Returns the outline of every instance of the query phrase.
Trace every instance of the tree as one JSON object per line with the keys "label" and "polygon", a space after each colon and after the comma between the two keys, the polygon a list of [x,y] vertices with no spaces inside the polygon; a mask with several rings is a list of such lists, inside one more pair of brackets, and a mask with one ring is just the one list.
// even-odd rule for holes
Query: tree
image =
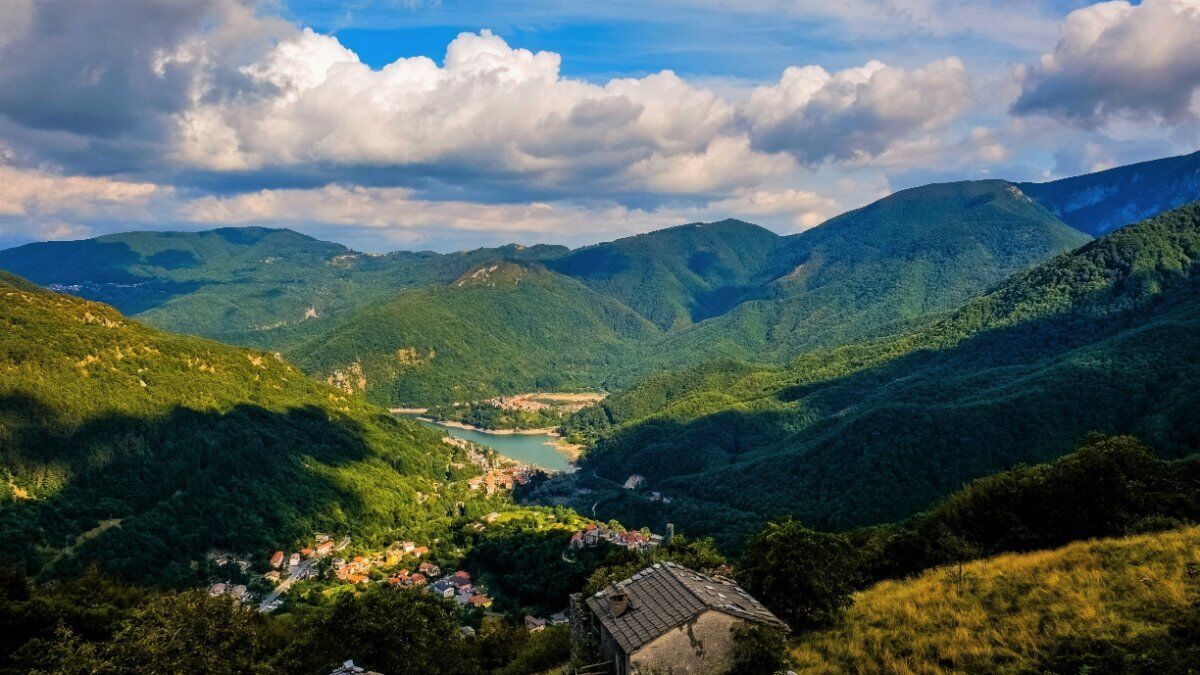
{"label": "tree", "polygon": [[717,550],[712,538],[692,539],[677,535],[669,544],[652,549],[646,554],[629,551],[620,551],[611,556],[589,576],[583,588],[584,595],[590,595],[613,583],[630,577],[635,573],[653,564],[668,561],[702,572],[709,572],[726,563],[725,557]]}
{"label": "tree", "polygon": [[814,629],[829,624],[842,609],[850,604],[850,597],[859,577],[859,558],[846,536],[813,531],[794,519],[769,523],[747,541],[747,552],[738,570],[738,579],[745,588],[796,630]]}
{"label": "tree", "polygon": [[257,612],[226,597],[209,597],[202,591],[158,595],[122,626],[105,654],[104,662],[116,668],[111,672],[214,673],[264,672],[261,662],[264,656],[262,637],[265,621]]}
{"label": "tree", "polygon": [[791,664],[786,638],[780,631],[758,624],[743,624],[735,630],[732,665],[727,675],[766,675],[786,672]]}
{"label": "tree", "polygon": [[341,595],[330,608],[322,608],[302,621],[297,638],[289,646],[284,659],[286,669],[292,672],[314,672],[350,658],[370,669],[394,675],[415,674],[445,674],[474,672],[472,657],[461,635],[456,606],[421,590],[405,590],[371,586],[362,593]]}

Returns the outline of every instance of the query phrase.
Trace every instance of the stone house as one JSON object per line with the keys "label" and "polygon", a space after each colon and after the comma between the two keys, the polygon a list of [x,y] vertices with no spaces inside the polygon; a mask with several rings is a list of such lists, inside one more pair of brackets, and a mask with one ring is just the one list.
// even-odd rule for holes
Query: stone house
{"label": "stone house", "polygon": [[572,603],[572,634],[577,641],[586,637],[598,644],[602,662],[610,662],[609,672],[615,675],[629,675],[654,669],[679,675],[693,675],[724,672],[731,659],[735,628],[746,622],[762,624],[787,632],[788,626],[732,581],[724,577],[705,575],[667,561],[644,569],[625,580],[611,585],[582,602],[576,597]]}

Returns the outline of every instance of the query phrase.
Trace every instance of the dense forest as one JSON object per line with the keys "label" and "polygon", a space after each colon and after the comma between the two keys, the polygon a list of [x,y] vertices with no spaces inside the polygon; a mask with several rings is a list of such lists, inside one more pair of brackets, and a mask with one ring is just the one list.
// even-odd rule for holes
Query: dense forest
{"label": "dense forest", "polygon": [[677,497],[670,508],[682,512],[686,504],[716,504],[761,517],[790,513],[816,526],[838,528],[894,520],[924,508],[966,481],[1023,462],[1048,460],[1067,451],[1089,432],[1134,433],[1167,457],[1182,457],[1200,447],[1200,431],[1195,416],[1200,345],[1197,341],[1197,262],[1200,258],[1200,205],[1193,205],[1126,228],[1017,276],[958,310],[901,336],[804,355],[785,367],[711,366],[658,375],[579,414],[569,429],[597,440],[585,458],[585,468],[619,481],[634,472],[646,476],[650,488]]}
{"label": "dense forest", "polygon": [[[277,355],[229,347],[204,339],[167,334],[141,325],[100,304],[44,291],[10,276],[0,278],[0,404],[0,533],[4,560],[34,571],[45,568],[62,574],[92,564],[125,579],[186,584],[204,576],[192,563],[213,548],[262,554],[320,531],[351,533],[366,540],[406,528],[443,529],[465,497],[440,487],[453,449],[440,441],[441,435],[414,422],[397,419],[355,397],[308,378]],[[418,491],[435,497],[419,502]]]}

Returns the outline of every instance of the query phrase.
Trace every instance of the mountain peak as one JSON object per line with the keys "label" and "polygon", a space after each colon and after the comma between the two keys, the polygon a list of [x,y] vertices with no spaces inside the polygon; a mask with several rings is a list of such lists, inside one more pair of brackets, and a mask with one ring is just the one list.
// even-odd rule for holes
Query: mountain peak
{"label": "mountain peak", "polygon": [[537,271],[526,265],[502,260],[482,264],[466,272],[453,282],[452,287],[491,287],[516,285]]}

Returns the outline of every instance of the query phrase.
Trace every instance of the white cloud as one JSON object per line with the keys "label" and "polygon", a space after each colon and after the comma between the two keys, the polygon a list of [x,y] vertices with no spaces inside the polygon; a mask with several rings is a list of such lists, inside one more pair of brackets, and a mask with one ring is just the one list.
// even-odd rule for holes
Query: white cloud
{"label": "white cloud", "polygon": [[411,167],[460,176],[487,176],[520,183],[526,190],[589,190],[593,195],[623,193],[710,194],[759,185],[763,179],[796,171],[795,158],[811,164],[829,159],[865,161],[914,133],[940,130],[970,102],[970,86],[961,62],[952,58],[909,71],[877,62],[831,74],[818,67],[788,68],[778,84],[755,89],[748,102],[732,100],[666,71],[639,78],[613,79],[602,86],[561,76],[559,55],[514,48],[489,31],[460,34],[448,47],[443,66],[426,57],[403,58],[375,71],[335,39],[305,29],[280,42],[267,54],[240,69],[252,85],[235,96],[206,92],[177,117],[175,158],[184,165],[218,171],[242,171],[324,164]]}
{"label": "white cloud", "polygon": [[732,129],[735,109],[729,102],[666,71],[638,79],[618,79],[601,86],[560,77],[558,54],[515,49],[490,32],[460,35],[449,45],[443,67],[424,57],[401,59],[377,71],[365,65],[333,38],[305,30],[278,44],[262,61],[241,68],[254,85],[250,92],[203,102],[179,115],[176,158],[188,165],[217,170],[241,170],[322,162],[407,166],[445,163],[462,171],[527,176],[535,183],[566,184],[589,176],[620,184],[622,171],[641,160],[708,153],[710,145]]}
{"label": "white cloud", "polygon": [[837,214],[840,210],[838,202],[815,192],[806,190],[787,189],[778,191],[766,190],[749,190],[737,195],[709,203],[706,208],[707,212],[734,214],[741,218],[753,221],[763,217],[783,216],[793,232],[813,228]]}
{"label": "white cloud", "polygon": [[911,70],[890,67],[877,61],[831,74],[818,66],[787,68],[778,84],[755,88],[745,109],[757,149],[768,152],[787,151],[803,162],[816,163],[830,158],[863,160],[879,155],[916,133],[940,130],[962,113],[971,101],[972,90],[961,60],[950,58]]}
{"label": "white cloud", "polygon": [[199,225],[257,225],[318,228],[360,241],[371,241],[378,250],[382,243],[411,244],[426,241],[485,241],[492,244],[502,240],[536,243],[540,242],[580,244],[683,223],[690,211],[630,209],[615,203],[585,204],[546,203],[488,204],[460,201],[434,201],[419,198],[407,189],[332,185],[316,189],[265,190],[226,197],[206,196],[180,205],[178,219]]}
{"label": "white cloud", "polygon": [[0,217],[43,218],[59,219],[66,218],[83,219],[115,216],[128,217],[135,211],[143,213],[153,199],[174,192],[171,188],[143,182],[129,182],[106,178],[82,176],[62,176],[47,172],[0,165]]}
{"label": "white cloud", "polygon": [[1037,64],[1016,69],[1022,92],[1012,108],[1018,114],[1043,113],[1086,128],[1106,125],[1124,118],[1136,119],[1142,128],[1150,121],[1174,126],[1200,119],[1195,100],[1200,88],[1200,0],[1144,0],[1139,6],[1120,0],[1100,3],[1070,13],[1063,24],[1060,39],[1054,51],[1043,55]]}

